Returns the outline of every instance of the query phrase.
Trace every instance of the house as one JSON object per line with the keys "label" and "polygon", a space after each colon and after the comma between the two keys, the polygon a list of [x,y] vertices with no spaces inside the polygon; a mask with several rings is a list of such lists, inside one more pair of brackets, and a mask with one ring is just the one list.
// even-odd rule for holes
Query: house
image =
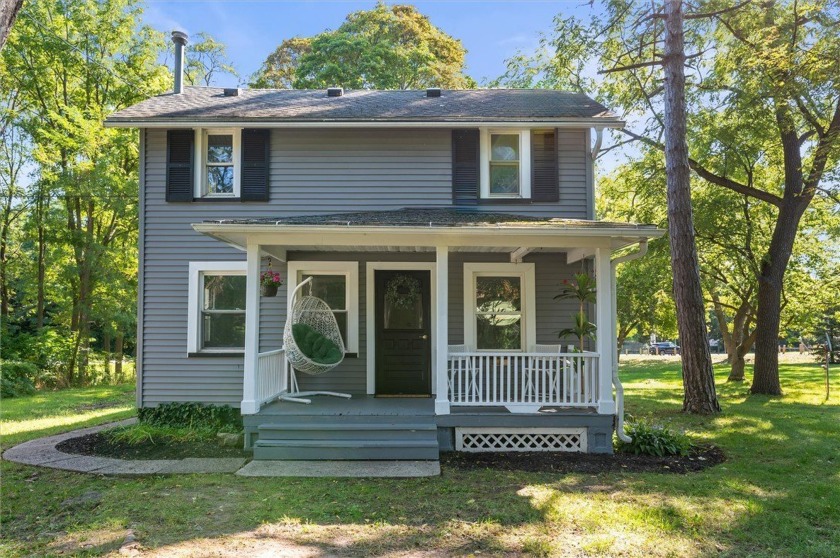
{"label": "house", "polygon": [[[140,247],[137,405],[147,407],[174,400],[237,405],[246,419],[246,444],[258,459],[374,458],[431,459],[442,450],[552,450],[608,452],[622,401],[616,368],[614,253],[638,245],[624,260],[644,254],[647,240],[663,233],[652,226],[594,221],[593,156],[604,128],[621,128],[623,121],[583,94],[543,90],[430,90],[423,91],[261,90],[183,87],[179,63],[175,90],[110,115],[105,125],[140,129]],[[346,353],[342,364],[322,375],[290,374],[282,337],[292,290],[308,277],[313,280],[303,289],[327,301],[339,327]],[[599,331],[583,353],[570,350],[557,331],[570,325],[578,302],[554,300],[563,282],[582,270],[597,277],[597,300],[589,312]],[[277,400],[296,388],[348,393],[352,398],[312,397],[310,405]],[[286,280],[276,296],[261,296],[260,275],[269,268]],[[184,34],[174,33],[178,62],[183,61]]]}

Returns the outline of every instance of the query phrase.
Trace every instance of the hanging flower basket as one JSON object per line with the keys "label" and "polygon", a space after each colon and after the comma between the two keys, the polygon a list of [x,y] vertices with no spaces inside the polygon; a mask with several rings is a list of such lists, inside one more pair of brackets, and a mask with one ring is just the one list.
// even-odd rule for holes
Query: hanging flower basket
{"label": "hanging flower basket", "polygon": [[278,289],[283,283],[279,273],[271,270],[270,267],[265,272],[261,273],[260,278],[261,295],[267,297],[273,297],[277,295]]}
{"label": "hanging flower basket", "polygon": [[278,289],[277,285],[261,285],[261,295],[264,297],[273,297],[277,295]]}

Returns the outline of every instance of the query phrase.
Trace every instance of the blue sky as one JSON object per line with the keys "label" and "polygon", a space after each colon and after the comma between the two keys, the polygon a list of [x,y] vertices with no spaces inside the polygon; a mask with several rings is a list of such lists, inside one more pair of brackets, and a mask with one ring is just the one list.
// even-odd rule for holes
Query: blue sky
{"label": "blue sky", "polygon": [[[296,36],[311,36],[324,30],[337,28],[348,13],[373,7],[376,1],[334,0],[289,1],[285,0],[147,0],[144,21],[161,32],[179,28],[192,35],[201,31],[207,32],[227,45],[230,58],[244,79],[258,69],[264,59],[283,39]],[[553,19],[557,14],[586,16],[590,9],[583,0],[559,1],[521,0],[517,1],[423,0],[405,3],[413,4],[437,26],[452,36],[462,40],[467,50],[467,73],[481,82],[485,78],[494,78],[504,73],[504,61],[519,51],[532,51],[537,45],[540,33],[551,30]],[[237,85],[234,77],[222,77],[218,86]]]}

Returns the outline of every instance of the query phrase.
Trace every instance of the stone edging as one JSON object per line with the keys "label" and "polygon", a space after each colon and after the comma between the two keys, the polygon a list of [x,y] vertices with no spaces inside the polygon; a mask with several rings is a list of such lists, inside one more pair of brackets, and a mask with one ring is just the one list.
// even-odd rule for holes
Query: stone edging
{"label": "stone edging", "polygon": [[234,473],[246,463],[247,458],[187,458],[179,460],[127,460],[65,453],[56,449],[56,445],[66,440],[95,433],[111,427],[133,424],[137,420],[133,418],[37,439],[22,443],[4,452],[1,458],[11,462],[70,471],[107,475],[181,474],[186,473]]}

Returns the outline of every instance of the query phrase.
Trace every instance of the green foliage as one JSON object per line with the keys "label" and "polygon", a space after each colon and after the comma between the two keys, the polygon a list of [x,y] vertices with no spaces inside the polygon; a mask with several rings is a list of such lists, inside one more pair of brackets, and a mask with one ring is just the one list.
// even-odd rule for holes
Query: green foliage
{"label": "green foliage", "polygon": [[218,74],[227,74],[236,78],[240,77],[227,55],[226,46],[213,38],[209,33],[199,32],[193,38],[198,40],[191,43],[186,50],[184,73],[184,79],[187,84],[192,85],[211,86]]}
{"label": "green foliage", "polygon": [[212,440],[216,435],[219,429],[206,426],[194,427],[181,427],[167,426],[145,423],[138,424],[115,428],[104,431],[103,434],[113,442],[131,445],[137,445],[149,442],[155,444],[172,444],[198,442]]}
{"label": "green foliage", "polygon": [[192,402],[188,403],[173,402],[151,407],[138,408],[138,416],[140,424],[149,426],[173,428],[185,428],[198,430],[233,431],[238,431],[242,429],[242,417],[238,410],[226,405],[208,405]]}
{"label": "green foliage", "polygon": [[12,361],[0,361],[0,397],[5,398],[18,397],[31,394],[35,392],[35,380],[38,374],[38,370],[36,366],[28,362]]}
{"label": "green foliage", "polygon": [[625,426],[625,433],[633,439],[629,444],[617,438],[616,447],[617,451],[639,455],[648,455],[662,457],[684,455],[688,453],[693,445],[686,435],[672,430],[667,426],[653,424],[643,420],[628,422]]}
{"label": "green foliage", "polygon": [[338,86],[354,89],[416,89],[428,87],[461,88],[473,86],[475,82],[464,75],[464,59],[466,52],[461,42],[444,33],[411,5],[388,5],[380,1],[373,9],[351,13],[336,31],[326,31],[310,38],[287,39],[268,57],[259,71],[252,79],[252,86],[282,88],[319,88]]}
{"label": "green foliage", "polygon": [[590,322],[586,313],[586,304],[593,304],[596,299],[596,280],[585,273],[577,273],[572,281],[564,279],[560,294],[556,295],[554,299],[562,300],[566,299],[577,300],[579,304],[579,311],[573,316],[574,326],[560,331],[558,335],[562,338],[573,336],[578,339],[580,351],[585,350],[585,341],[587,337],[595,338],[597,328],[596,324]]}
{"label": "green foliage", "polygon": [[317,363],[324,364],[333,364],[341,361],[343,356],[339,347],[332,341],[315,330],[309,325],[301,323],[297,323],[292,326],[292,331],[295,342],[302,353],[307,357]]}

